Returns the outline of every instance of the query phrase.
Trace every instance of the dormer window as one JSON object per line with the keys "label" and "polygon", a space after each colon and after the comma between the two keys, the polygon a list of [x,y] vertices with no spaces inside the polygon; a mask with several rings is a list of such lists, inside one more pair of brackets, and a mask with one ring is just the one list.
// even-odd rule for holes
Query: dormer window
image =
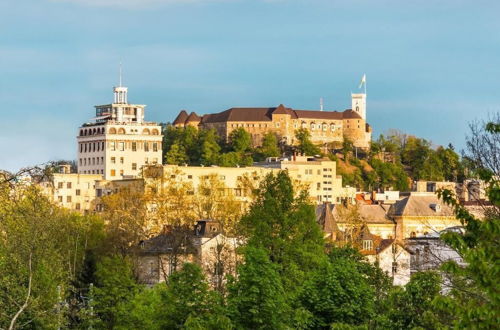
{"label": "dormer window", "polygon": [[369,251],[373,250],[373,241],[371,240],[363,240],[363,250]]}

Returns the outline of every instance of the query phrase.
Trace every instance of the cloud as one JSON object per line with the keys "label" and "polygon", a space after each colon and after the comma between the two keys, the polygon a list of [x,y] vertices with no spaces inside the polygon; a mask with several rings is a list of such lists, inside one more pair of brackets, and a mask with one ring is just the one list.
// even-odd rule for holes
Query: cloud
{"label": "cloud", "polygon": [[239,0],[49,0],[57,3],[67,3],[80,5],[92,7],[106,7],[129,8],[146,8],[159,6],[164,5],[172,5],[195,4],[209,3],[220,2],[233,2]]}

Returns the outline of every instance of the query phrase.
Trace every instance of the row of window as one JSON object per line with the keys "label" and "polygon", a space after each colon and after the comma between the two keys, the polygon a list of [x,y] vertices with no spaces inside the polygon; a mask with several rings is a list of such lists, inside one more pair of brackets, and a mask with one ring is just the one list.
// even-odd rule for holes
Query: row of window
{"label": "row of window", "polygon": [[[80,136],[100,135],[105,133],[105,128],[103,127],[98,127],[94,128],[82,129],[80,131]],[[159,135],[159,131],[158,129],[154,129],[144,128],[141,133],[144,135]],[[111,127],[108,131],[109,134],[126,134],[126,130],[123,128],[119,128],[117,129],[113,127]],[[130,132],[133,133],[138,133],[138,129],[131,129]]]}
{"label": "row of window", "polygon": [[[148,153],[151,149],[153,152],[157,152],[159,148],[159,142],[130,142],[130,149],[133,151],[137,151],[139,145],[144,151]],[[105,146],[103,142],[90,142],[86,143],[80,143],[80,153],[89,152],[95,152],[104,151]],[[127,145],[122,141],[118,142],[114,141],[109,141],[108,145],[111,151],[125,151]]]}
{"label": "row of window", "polygon": [[103,165],[104,163],[104,157],[90,157],[88,158],[80,158],[79,160],[79,164],[80,166],[95,165]]}
{"label": "row of window", "polygon": [[85,174],[102,174],[100,175],[104,174],[104,173],[103,169],[99,170],[100,169],[95,170],[83,170],[78,173]]}

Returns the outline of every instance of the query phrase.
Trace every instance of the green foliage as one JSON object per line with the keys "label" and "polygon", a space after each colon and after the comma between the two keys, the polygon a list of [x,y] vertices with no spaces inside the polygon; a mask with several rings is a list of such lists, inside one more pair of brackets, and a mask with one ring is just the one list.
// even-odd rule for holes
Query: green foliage
{"label": "green foliage", "polygon": [[366,323],[372,316],[374,312],[374,292],[363,275],[358,269],[355,261],[344,258],[340,258],[333,263],[325,263],[323,267],[319,267],[308,279],[305,283],[300,298],[304,307],[313,314],[313,322],[315,328],[323,328],[333,323],[343,323],[356,325]]}
{"label": "green foliage", "polygon": [[392,188],[394,190],[407,191],[409,188],[408,180],[409,181],[408,177],[401,164],[389,163],[385,163],[378,159],[371,159],[370,164],[375,171],[370,181],[373,182],[373,188],[377,188],[386,189]]}
{"label": "green foliage", "polygon": [[200,163],[205,166],[214,165],[218,163],[219,155],[221,148],[218,142],[219,138],[214,128],[209,130],[201,130],[199,134],[199,140],[198,142],[201,147],[200,152]]}
{"label": "green foliage", "polygon": [[15,314],[19,312],[19,316],[14,323],[14,327],[53,328],[65,326],[68,322],[66,315],[69,306],[64,303],[74,289],[72,285],[82,268],[85,257],[85,249],[95,248],[96,238],[102,231],[101,223],[96,217],[73,214],[57,207],[48,200],[35,185],[26,185],[21,184],[12,186],[0,183],[0,328],[8,328]]}
{"label": "green foliage", "polygon": [[271,132],[269,132],[264,135],[263,140],[262,146],[260,150],[260,151],[264,158],[271,157],[276,157],[280,156],[280,152],[277,135]]}
{"label": "green foliage", "polygon": [[238,328],[251,329],[283,329],[288,321],[287,317],[290,308],[287,303],[285,297],[285,292],[278,271],[276,264],[272,263],[269,258],[265,249],[250,246],[244,249],[245,262],[238,267],[237,276],[237,280],[233,279],[229,284],[228,309],[231,316]]}
{"label": "green foliage", "polygon": [[251,136],[244,128],[240,127],[231,132],[229,136],[229,142],[232,150],[237,153],[243,153],[249,151],[251,147],[252,140]]}
{"label": "green foliage", "polygon": [[411,329],[418,328],[431,329],[440,328],[444,326],[440,321],[446,317],[439,314],[434,305],[434,301],[440,298],[441,282],[441,278],[439,274],[435,272],[421,272],[413,275],[409,283],[402,289],[395,289],[391,294],[388,300],[388,313],[384,316],[386,320],[379,320],[380,324],[385,324],[385,327],[396,329]]}
{"label": "green foliage", "polygon": [[299,152],[304,153],[304,154],[310,156],[319,155],[322,153],[321,152],[318,146],[314,145],[311,140],[311,135],[308,129],[304,128],[300,128],[295,131],[295,136],[298,142],[298,148]]}
{"label": "green foliage", "polygon": [[168,164],[180,165],[185,164],[189,160],[186,151],[182,145],[176,143],[171,146],[170,150],[166,153],[165,158],[165,163]]}
{"label": "green foliage", "polygon": [[109,257],[105,257],[97,263],[95,275],[96,281],[93,293],[94,299],[92,306],[95,312],[99,317],[101,324],[106,328],[113,328],[118,322],[118,317],[120,309],[120,305],[125,303],[132,299],[139,289],[134,277],[132,268],[132,264],[129,258],[118,255]]}

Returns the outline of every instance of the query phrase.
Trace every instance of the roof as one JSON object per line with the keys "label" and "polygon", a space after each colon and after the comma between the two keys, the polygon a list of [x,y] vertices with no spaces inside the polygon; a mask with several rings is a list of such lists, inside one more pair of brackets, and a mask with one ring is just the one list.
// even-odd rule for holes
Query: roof
{"label": "roof", "polygon": [[277,107],[259,107],[237,108],[233,108],[217,113],[203,115],[201,119],[202,123],[208,123],[229,122],[234,121],[238,122],[245,121],[272,121],[272,114],[288,114],[294,119],[311,119],[338,120],[355,118],[356,119],[361,119],[361,116],[357,113],[349,109],[342,112],[334,111],[299,110],[288,108],[282,104]]}
{"label": "roof", "polygon": [[324,203],[316,207],[316,215],[317,221],[320,226],[324,232],[330,233],[339,231],[339,228],[332,214],[333,205],[329,203]]}
{"label": "roof", "polygon": [[362,216],[366,223],[391,224],[395,223],[387,217],[388,209],[389,211],[389,206],[382,204],[363,204],[359,203],[359,212],[361,216]]}
{"label": "roof", "polygon": [[419,194],[411,193],[408,197],[396,202],[389,211],[390,215],[395,216],[454,216],[453,210],[434,194]]}
{"label": "roof", "polygon": [[198,116],[195,112],[191,112],[191,113],[187,118],[185,121],[186,122],[199,122],[201,119],[202,118]]}
{"label": "roof", "polygon": [[173,122],[173,126],[174,125],[184,124],[188,116],[187,112],[185,110],[181,110],[177,117],[176,118]]}

